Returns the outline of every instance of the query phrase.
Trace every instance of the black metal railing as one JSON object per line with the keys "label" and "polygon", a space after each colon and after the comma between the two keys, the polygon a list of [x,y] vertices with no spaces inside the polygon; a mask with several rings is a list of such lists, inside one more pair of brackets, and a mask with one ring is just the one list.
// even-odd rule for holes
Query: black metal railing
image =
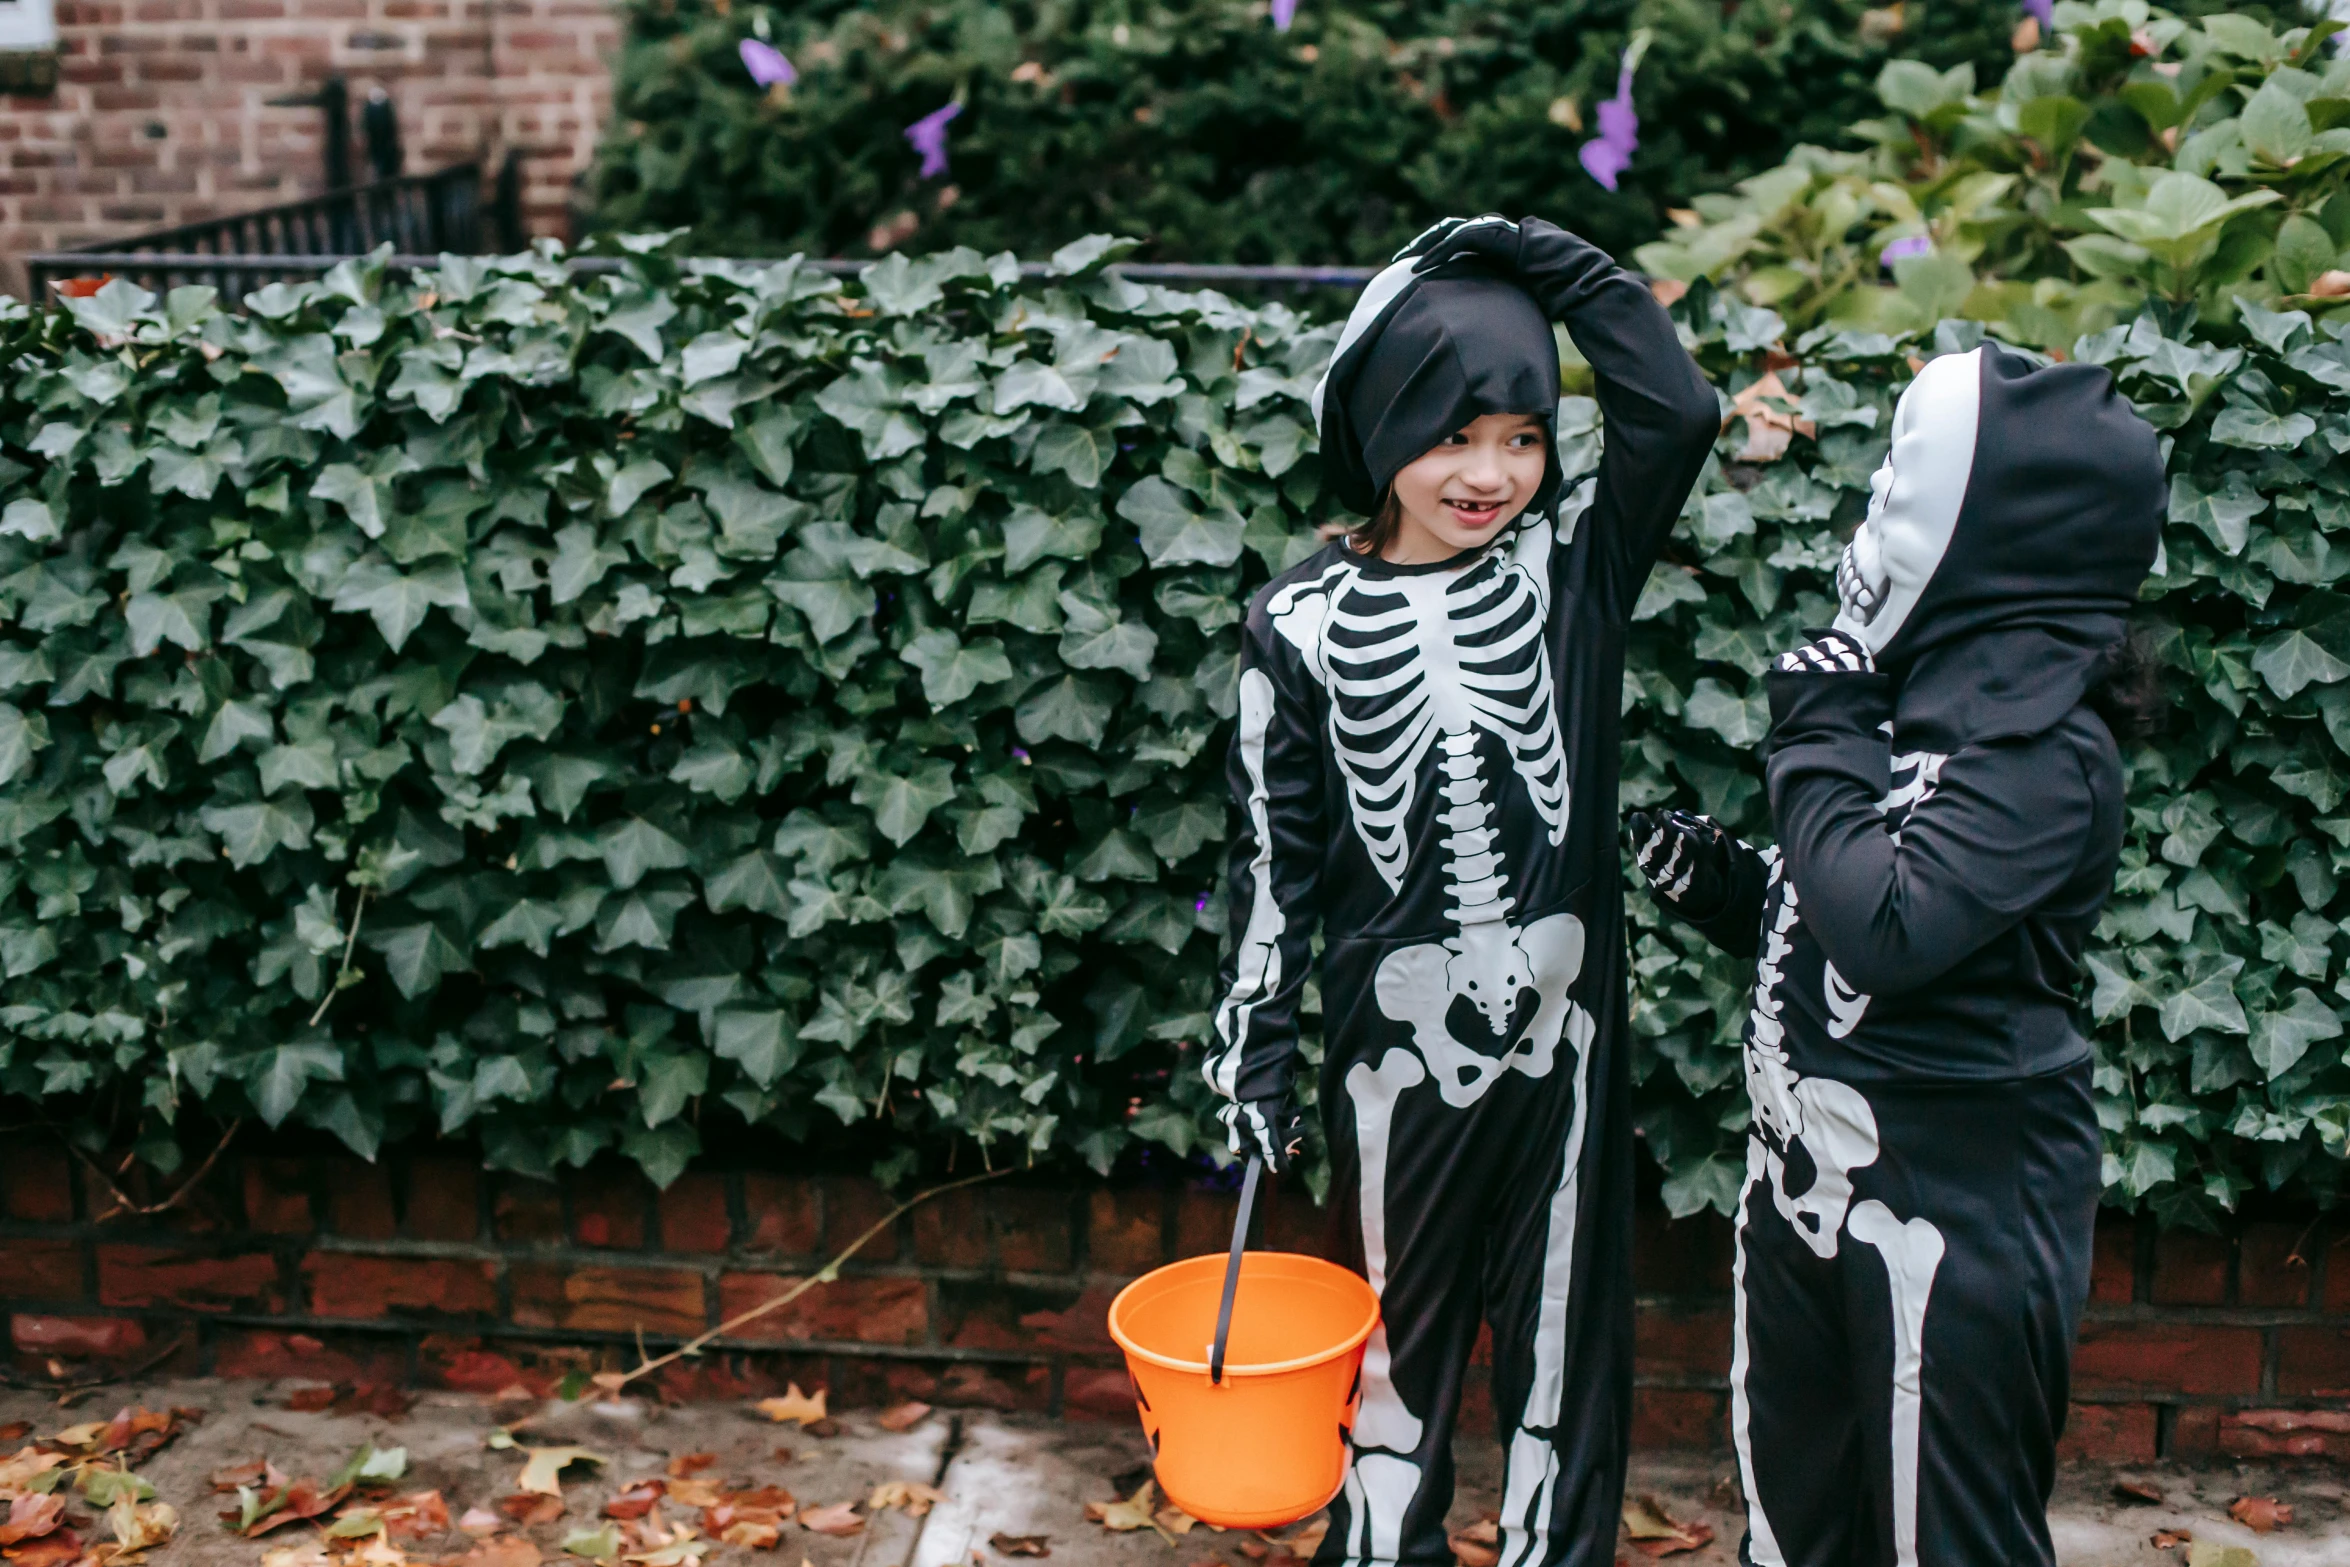
{"label": "black metal railing", "polygon": [[[41,253],[29,257],[36,299],[47,299],[47,282],[120,275],[157,291],[181,283],[209,283],[219,288],[224,300],[240,304],[245,294],[270,282],[314,278],[354,254],[216,254],[140,248]],[[1115,263],[1105,270],[1139,283],[1155,283],[1188,289],[1219,289],[1257,298],[1278,297],[1296,300],[1360,288],[1379,269],[1365,266],[1238,265],[1163,263]],[[404,274],[437,266],[437,254],[402,249],[387,259],[388,271]],[[870,260],[823,259],[805,263],[834,276],[853,277],[876,263]],[[607,257],[573,257],[571,270],[589,274],[618,272],[621,262]],[[1052,274],[1046,262],[1026,262],[1022,264],[1023,276],[1039,280]],[[444,244],[437,249],[469,254],[470,247]],[[142,248],[158,236],[146,236],[139,243]]]}
{"label": "black metal railing", "polygon": [[53,282],[108,275],[122,277],[159,292],[181,284],[212,284],[231,302],[270,282],[315,276],[340,261],[389,243],[405,258],[521,248],[518,191],[511,158],[498,183],[497,200],[484,210],[482,165],[468,162],[425,174],[382,179],[329,191],[316,197],[59,252],[36,253],[26,258],[34,301],[48,302]]}

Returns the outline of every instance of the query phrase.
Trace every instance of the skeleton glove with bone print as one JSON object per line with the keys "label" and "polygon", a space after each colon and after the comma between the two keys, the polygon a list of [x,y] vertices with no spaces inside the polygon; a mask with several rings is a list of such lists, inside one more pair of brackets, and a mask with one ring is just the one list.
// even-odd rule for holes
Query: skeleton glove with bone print
{"label": "skeleton glove with bone print", "polygon": [[1873,657],[1865,645],[1842,631],[1832,629],[1816,633],[1813,640],[1782,655],[1776,662],[1775,669],[1780,674],[1811,674],[1872,673],[1875,668]]}
{"label": "skeleton glove with bone print", "polygon": [[1626,817],[1627,836],[1637,866],[1662,908],[1728,951],[1751,956],[1768,869],[1760,853],[1709,818],[1670,808],[1655,813],[1637,809]]}
{"label": "skeleton glove with bone print", "polygon": [[1218,1113],[1227,1130],[1229,1150],[1238,1158],[1261,1157],[1268,1172],[1276,1174],[1287,1172],[1302,1147],[1303,1121],[1286,1096],[1274,1099],[1237,1101],[1223,1106]]}

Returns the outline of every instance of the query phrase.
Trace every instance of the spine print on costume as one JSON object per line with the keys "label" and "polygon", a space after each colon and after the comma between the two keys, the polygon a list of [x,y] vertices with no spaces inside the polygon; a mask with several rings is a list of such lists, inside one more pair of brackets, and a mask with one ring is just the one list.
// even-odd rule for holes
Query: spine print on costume
{"label": "spine print on costume", "polygon": [[[1387,1018],[1409,1026],[1415,1051],[1390,1050],[1376,1068],[1358,1062],[1346,1077],[1359,1143],[1366,1264],[1375,1290],[1384,1285],[1387,1145],[1396,1095],[1429,1079],[1446,1105],[1473,1106],[1506,1070],[1541,1079],[1554,1071],[1561,1042],[1573,1053],[1574,1105],[1546,1243],[1533,1384],[1512,1441],[1503,1502],[1503,1567],[1519,1567],[1530,1551],[1557,1478],[1555,1449],[1547,1439],[1559,1418],[1592,1022],[1567,996],[1583,965],[1583,925],[1570,913],[1551,914],[1521,927],[1510,920],[1509,869],[1495,845],[1497,807],[1478,736],[1490,735],[1506,747],[1515,777],[1554,845],[1565,838],[1570,791],[1545,642],[1551,520],[1539,517],[1520,530],[1512,550],[1455,575],[1370,579],[1349,562],[1276,594],[1269,606],[1274,625],[1330,696],[1330,746],[1347,784],[1353,825],[1383,878],[1400,889],[1411,852],[1402,832],[1432,751],[1451,936],[1390,951],[1375,972],[1376,1003]],[[1367,1352],[1356,1462],[1348,1483],[1359,1560],[1392,1560],[1421,1471],[1406,1455],[1420,1447],[1423,1422],[1394,1391],[1383,1327]],[[1511,1036],[1528,990],[1537,998],[1533,1014]]]}

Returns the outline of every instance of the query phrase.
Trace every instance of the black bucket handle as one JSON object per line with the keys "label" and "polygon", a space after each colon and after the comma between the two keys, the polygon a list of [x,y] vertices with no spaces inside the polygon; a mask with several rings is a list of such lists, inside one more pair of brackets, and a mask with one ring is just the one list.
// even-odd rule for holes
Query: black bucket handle
{"label": "black bucket handle", "polygon": [[1210,1358],[1211,1385],[1220,1386],[1223,1378],[1229,1334],[1244,1250],[1263,1169],[1262,1156],[1252,1155],[1247,1161],[1222,1291],[1218,1320]]}

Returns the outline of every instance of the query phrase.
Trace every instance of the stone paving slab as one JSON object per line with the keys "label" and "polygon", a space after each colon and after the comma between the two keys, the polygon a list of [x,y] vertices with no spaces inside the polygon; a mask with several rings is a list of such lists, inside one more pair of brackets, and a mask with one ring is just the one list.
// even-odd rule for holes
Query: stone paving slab
{"label": "stone paving slab", "polygon": [[[522,1455],[487,1448],[486,1437],[505,1424],[527,1445],[579,1444],[607,1455],[607,1466],[566,1471],[564,1520],[521,1531],[559,1564],[559,1541],[575,1527],[594,1527],[602,1503],[633,1480],[662,1473],[670,1457],[699,1451],[718,1455],[706,1473],[734,1486],[783,1485],[805,1506],[863,1500],[884,1480],[932,1483],[948,1498],[920,1520],[893,1509],[873,1516],[860,1534],[840,1539],[789,1526],[776,1552],[718,1547],[706,1567],[1014,1567],[987,1543],[996,1535],[1046,1535],[1055,1567],[1254,1567],[1239,1547],[1255,1537],[1196,1528],[1170,1544],[1151,1531],[1112,1535],[1083,1516],[1086,1502],[1110,1500],[1145,1470],[1145,1449],[1135,1426],[938,1410],[904,1433],[882,1430],[873,1411],[846,1411],[826,1439],[770,1423],[742,1405],[663,1406],[649,1401],[514,1403],[466,1394],[426,1393],[401,1417],[294,1412],[283,1407],[295,1384],[192,1378],[103,1388],[60,1410],[49,1394],[0,1390],[0,1424],[25,1419],[43,1434],[135,1404],[202,1408],[206,1416],[140,1469],[183,1517],[179,1538],[150,1557],[156,1567],[257,1567],[266,1546],[297,1541],[306,1526],[291,1525],[261,1541],[239,1539],[213,1516],[233,1498],[210,1495],[208,1474],[265,1455],[290,1475],[333,1473],[362,1442],[407,1448],[410,1463],[400,1489],[440,1488],[454,1517],[513,1493]],[[2068,1467],[2061,1476],[2052,1522],[2063,1567],[2184,1567],[2186,1552],[2149,1544],[2158,1529],[2188,1529],[2201,1541],[2249,1546],[2259,1567],[2350,1567],[2350,1472],[2322,1462]],[[1729,1567],[1743,1524],[1733,1466],[1726,1456],[1645,1455],[1634,1462],[1629,1490],[1654,1495],[1677,1520],[1708,1523],[1716,1537],[1705,1549],[1664,1559],[1681,1567]],[[1500,1452],[1489,1440],[1460,1444],[1456,1527],[1498,1507]],[[2296,1508],[2293,1525],[2263,1538],[2225,1519],[2227,1503],[2239,1495],[2276,1496]],[[414,1558],[457,1558],[473,1543],[457,1533],[409,1547]],[[2119,1476],[2154,1484],[2166,1497],[2160,1505],[2124,1502],[2113,1489]]]}

